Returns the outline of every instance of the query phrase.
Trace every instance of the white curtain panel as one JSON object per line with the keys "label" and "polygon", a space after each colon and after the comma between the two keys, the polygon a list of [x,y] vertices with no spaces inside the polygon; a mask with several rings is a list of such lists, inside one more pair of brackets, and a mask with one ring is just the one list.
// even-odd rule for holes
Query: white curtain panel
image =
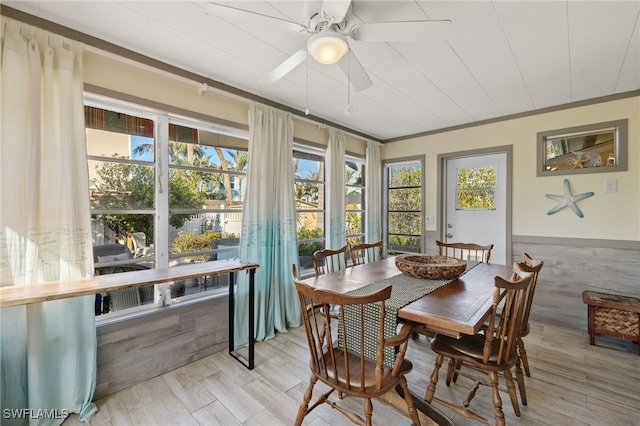
{"label": "white curtain panel", "polygon": [[366,221],[365,241],[371,243],[381,240],[382,227],[381,212],[381,197],[382,191],[381,166],[379,148],[379,142],[367,141],[366,156],[365,198],[366,208]]}
{"label": "white curtain panel", "polygon": [[[240,245],[240,258],[260,264],[255,274],[255,341],[274,337],[275,331],[286,332],[287,327],[298,327],[301,323],[301,314],[296,290],[291,277],[291,265],[297,262],[296,216],[294,197],[294,168],[292,159],[293,141],[293,120],[291,114],[257,103],[251,103],[249,114],[249,151],[246,194],[243,212]],[[248,275],[239,274],[234,319],[235,347],[248,344]]]}
{"label": "white curtain panel", "polygon": [[327,164],[326,162],[328,189],[328,197],[326,205],[328,216],[327,248],[336,249],[343,247],[346,243],[345,169],[345,135],[343,131],[333,128],[329,128],[329,139],[327,151]]}
{"label": "white curtain panel", "polygon": [[[75,279],[92,276],[93,269],[82,85],[82,45],[3,17],[2,61],[0,72],[0,286],[27,286],[46,281]],[[96,381],[96,338],[93,295],[0,309],[1,384],[0,397],[2,424],[60,424],[67,413],[78,412],[82,420],[89,420],[97,409],[91,401]],[[48,416],[29,420],[27,414],[5,416],[7,409],[31,409],[28,413],[49,412]]]}

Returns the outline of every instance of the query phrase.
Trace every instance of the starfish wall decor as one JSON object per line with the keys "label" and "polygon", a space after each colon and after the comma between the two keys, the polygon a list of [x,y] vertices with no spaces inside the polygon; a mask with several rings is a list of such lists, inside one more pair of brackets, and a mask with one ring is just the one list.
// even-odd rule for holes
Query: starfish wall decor
{"label": "starfish wall decor", "polygon": [[587,192],[574,196],[571,192],[570,184],[568,179],[564,179],[564,195],[559,195],[545,194],[545,197],[559,202],[554,208],[553,208],[547,212],[547,215],[551,215],[567,207],[569,207],[578,217],[582,218],[585,216],[575,202],[594,196],[594,192]]}

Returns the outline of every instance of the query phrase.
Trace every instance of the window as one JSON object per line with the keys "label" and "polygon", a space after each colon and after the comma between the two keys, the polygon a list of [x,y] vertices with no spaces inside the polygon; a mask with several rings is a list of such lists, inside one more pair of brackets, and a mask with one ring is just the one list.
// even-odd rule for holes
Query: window
{"label": "window", "polygon": [[[140,143],[154,145],[154,123],[152,119],[90,106],[85,106],[86,136],[90,185],[89,191],[92,214],[92,234],[94,245],[98,246],[119,244],[123,245],[123,252],[138,257],[142,254],[142,248],[137,245],[141,240],[133,240],[130,236],[134,233],[143,233],[148,243],[153,245],[154,209],[154,185],[155,177],[153,152],[144,158],[133,155],[133,147]],[[113,256],[115,253],[102,253],[98,250],[95,260],[99,263],[113,260],[104,256]],[[148,252],[150,259],[146,260],[153,267],[153,256]]]}
{"label": "window", "polygon": [[345,204],[346,208],[346,231],[347,243],[351,245],[364,242],[365,228],[365,211],[364,194],[365,188],[364,175],[364,165],[361,159],[348,159],[345,164],[345,192],[346,200]]}
{"label": "window", "polygon": [[[182,264],[239,257],[242,212],[246,187],[246,172],[248,161],[247,140],[222,133],[214,129],[192,127],[193,123],[170,123],[169,130],[169,250],[170,266],[178,266]],[[195,281],[188,281],[176,290],[181,295],[188,295],[202,291],[225,291],[229,283],[227,276],[215,276]]]}
{"label": "window", "polygon": [[385,207],[384,225],[386,250],[388,254],[409,253],[420,253],[422,249],[422,232],[423,226],[422,209],[422,197],[423,165],[422,160],[418,159],[394,163],[384,163],[384,183],[386,190],[384,203]]}
{"label": "window", "polygon": [[486,210],[490,209],[492,210],[496,208],[496,184],[497,180],[496,175],[497,172],[495,167],[480,167],[476,168],[470,168],[460,169],[456,171],[457,176],[456,191],[456,210],[471,210],[476,209]]}
{"label": "window", "polygon": [[303,275],[313,271],[312,255],[317,250],[323,249],[325,245],[325,160],[323,152],[309,148],[303,148],[295,146],[293,154],[294,172],[294,191],[296,206],[296,222],[299,263]]}
{"label": "window", "polygon": [[[214,132],[209,130],[176,125],[172,133],[170,124],[169,145],[169,235],[171,265],[238,257],[242,212],[246,187],[246,170],[248,161],[247,140]],[[208,289],[208,283],[200,283],[200,289]],[[212,254],[211,249],[220,249]]]}
{"label": "window", "polygon": [[[108,109],[86,104],[85,109],[86,137],[90,185],[89,190],[90,198],[94,264],[97,274],[107,274],[155,267],[154,251],[155,191],[155,161],[152,149],[150,155],[137,157],[132,153],[136,144],[155,145],[154,121],[150,116],[144,117],[138,112]],[[96,315],[149,303],[153,300],[153,287],[144,290],[127,289],[107,294],[96,294]]]}
{"label": "window", "polygon": [[[121,105],[105,107],[103,102],[86,97],[85,112],[95,266],[97,275],[158,267],[177,266],[183,263],[238,257],[240,231],[246,179],[248,141],[243,134],[216,128],[206,123],[174,118],[165,113]],[[137,289],[127,289],[100,295],[96,299],[96,315],[150,303],[154,297],[153,285]],[[228,276],[175,283],[171,288],[173,298],[205,291],[226,291]],[[167,170],[167,192],[157,183],[156,170]],[[169,255],[156,258],[157,241],[163,241],[162,251]]]}

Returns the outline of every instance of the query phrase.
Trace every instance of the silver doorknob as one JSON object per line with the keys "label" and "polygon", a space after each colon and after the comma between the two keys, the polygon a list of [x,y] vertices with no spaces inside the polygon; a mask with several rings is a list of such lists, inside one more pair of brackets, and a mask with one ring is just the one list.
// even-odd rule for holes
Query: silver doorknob
{"label": "silver doorknob", "polygon": [[446,235],[448,239],[449,239],[453,238],[453,234],[449,233],[446,234]]}
{"label": "silver doorknob", "polygon": [[447,226],[447,228],[451,229],[452,227],[453,229],[453,224],[452,223],[448,223]]}

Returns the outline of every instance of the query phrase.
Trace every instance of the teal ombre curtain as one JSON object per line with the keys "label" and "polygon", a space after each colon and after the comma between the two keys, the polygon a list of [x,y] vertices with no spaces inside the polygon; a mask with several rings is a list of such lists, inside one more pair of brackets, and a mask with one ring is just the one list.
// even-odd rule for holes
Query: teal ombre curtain
{"label": "teal ombre curtain", "polygon": [[328,192],[326,207],[328,214],[328,231],[326,237],[327,241],[326,248],[335,249],[343,247],[346,243],[345,170],[345,135],[343,131],[333,128],[329,128],[329,139],[327,151],[327,172]]}
{"label": "teal ombre curtain", "polygon": [[[257,262],[261,266],[256,270],[255,317],[255,340],[262,340],[273,337],[276,331],[285,332],[288,327],[298,327],[301,323],[301,313],[296,291],[291,276],[291,265],[297,261],[296,219],[294,197],[294,169],[292,157],[293,141],[293,120],[291,114],[252,102],[249,113],[249,153],[245,202],[243,209],[240,254],[241,259]],[[240,274],[238,278],[235,312],[235,347],[248,344],[248,275]]]}
{"label": "teal ombre curtain", "polygon": [[381,174],[381,166],[379,150],[380,143],[368,140],[367,142],[366,155],[365,199],[366,207],[366,220],[365,241],[371,243],[381,240],[382,225],[381,214],[381,197],[382,193]]}
{"label": "teal ombre curtain", "polygon": [[[0,286],[24,286],[47,281],[83,278],[93,275],[93,266],[88,189],[89,185],[83,112],[82,45],[18,22],[2,17],[2,57],[0,76]],[[0,309],[0,411],[3,425],[26,424],[60,424],[68,413],[80,413],[80,420],[89,420],[97,410],[92,400],[96,379],[96,337],[93,296],[74,298]]]}

